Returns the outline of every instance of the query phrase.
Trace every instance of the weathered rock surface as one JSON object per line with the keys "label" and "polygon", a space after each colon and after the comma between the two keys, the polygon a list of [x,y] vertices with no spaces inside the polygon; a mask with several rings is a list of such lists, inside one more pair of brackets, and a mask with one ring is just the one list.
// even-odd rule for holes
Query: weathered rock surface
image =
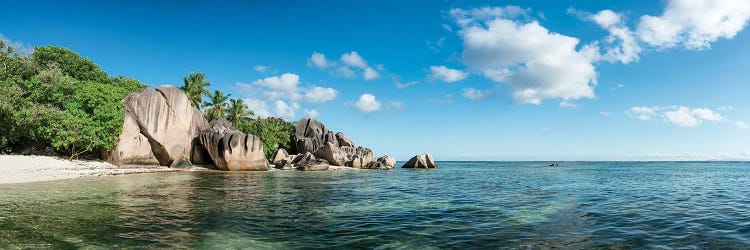
{"label": "weathered rock surface", "polygon": [[345,165],[347,166],[357,168],[364,168],[368,164],[373,161],[374,156],[373,152],[369,148],[361,147],[341,147],[341,150],[347,153],[347,154],[351,160]]}
{"label": "weathered rock surface", "polygon": [[369,169],[376,169],[389,170],[394,168],[392,166],[388,166],[381,162],[375,161],[373,161],[366,165],[364,168]]}
{"label": "weathered rock surface", "polygon": [[290,163],[293,158],[288,153],[285,149],[281,148],[279,148],[272,162],[272,164],[277,165],[282,165],[286,163]]}
{"label": "weathered rock surface", "polygon": [[438,168],[438,167],[435,163],[430,153],[425,153],[423,154],[417,155],[412,158],[403,165],[402,168]]}
{"label": "weathered rock surface", "polygon": [[297,170],[306,171],[317,171],[328,170],[330,164],[325,160],[321,159],[317,159],[311,152],[306,152],[308,153],[296,155],[292,163],[296,168]]}
{"label": "weathered rock surface", "polygon": [[337,146],[330,142],[327,142],[324,146],[320,148],[316,151],[315,155],[329,162],[329,164],[337,166],[343,166],[350,161],[349,155],[343,150]]}
{"label": "weathered rock surface", "polygon": [[362,168],[373,161],[373,151],[364,147],[355,147],[355,143],[351,140],[342,132],[335,133],[329,130],[323,123],[311,118],[303,118],[297,124],[295,128],[296,141],[295,142],[295,149],[299,154],[311,153],[317,158],[326,160],[330,165]]}
{"label": "weathered rock surface", "polygon": [[200,142],[206,149],[217,168],[221,170],[238,171],[263,171],[269,169],[268,161],[263,153],[262,142],[255,136],[251,134],[246,134],[240,131],[233,129],[227,121],[223,119],[218,119],[210,122],[210,128],[203,130],[200,135]]}
{"label": "weathered rock surface", "polygon": [[[192,106],[187,96],[180,90],[172,86],[163,86],[153,89],[148,89],[128,95],[122,102],[125,104],[123,130],[114,149],[104,155],[104,159],[116,165],[131,164],[159,164],[164,166],[183,165],[186,158],[193,164],[200,165],[212,163],[205,150],[196,139],[202,130],[208,128],[208,123],[199,110]],[[173,163],[179,159],[178,165]]]}
{"label": "weathered rock surface", "polygon": [[364,168],[371,169],[381,169],[385,170],[394,169],[396,163],[396,159],[395,158],[391,156],[386,155],[381,157],[380,157],[366,165]]}
{"label": "weathered rock surface", "polygon": [[356,147],[353,141],[348,138],[343,132],[339,132],[335,134],[335,136],[338,142],[338,145],[342,147],[346,146],[349,147]]}
{"label": "weathered rock surface", "polygon": [[325,125],[315,119],[307,118],[303,118],[296,124],[295,131],[296,141],[295,146],[298,154],[303,154],[309,152],[314,153],[327,142],[333,143],[338,147],[338,143],[335,139],[335,135],[327,129]]}
{"label": "weathered rock surface", "polygon": [[396,159],[393,157],[388,155],[384,155],[384,156],[377,158],[376,161],[384,164],[384,165],[392,168],[395,167],[396,163]]}

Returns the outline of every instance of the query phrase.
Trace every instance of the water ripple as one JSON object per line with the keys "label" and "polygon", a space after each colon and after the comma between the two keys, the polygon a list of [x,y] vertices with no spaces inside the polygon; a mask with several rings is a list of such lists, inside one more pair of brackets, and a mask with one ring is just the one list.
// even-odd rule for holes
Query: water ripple
{"label": "water ripple", "polygon": [[458,249],[515,248],[536,249],[561,248],[567,249],[694,248],[750,248],[750,165],[743,163],[669,163],[569,162],[558,168],[550,168],[538,162],[441,162],[442,168],[428,171],[372,171],[230,173],[222,172],[162,173],[94,178],[0,186],[0,248],[221,248],[288,249],[315,248],[429,249]]}

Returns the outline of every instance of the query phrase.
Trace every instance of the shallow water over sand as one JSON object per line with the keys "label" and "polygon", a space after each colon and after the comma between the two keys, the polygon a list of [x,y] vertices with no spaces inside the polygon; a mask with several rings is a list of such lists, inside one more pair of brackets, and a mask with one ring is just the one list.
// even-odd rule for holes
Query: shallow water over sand
{"label": "shallow water over sand", "polygon": [[253,172],[249,173],[197,172],[160,173],[87,178],[15,185],[0,185],[0,247],[45,247],[78,248],[84,247],[213,248],[250,247],[254,249],[307,248],[404,248],[408,249],[479,248],[639,248],[648,247],[749,248],[750,242],[750,163],[650,163],[576,162],[562,163],[560,167],[547,167],[547,163],[521,162],[439,162],[441,169],[427,170],[295,172]]}

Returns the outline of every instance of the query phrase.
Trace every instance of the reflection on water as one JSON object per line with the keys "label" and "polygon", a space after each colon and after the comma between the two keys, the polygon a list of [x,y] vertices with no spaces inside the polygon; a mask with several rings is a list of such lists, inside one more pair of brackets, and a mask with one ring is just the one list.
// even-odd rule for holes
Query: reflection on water
{"label": "reflection on water", "polygon": [[750,244],[750,165],[742,163],[565,163],[562,167],[550,168],[543,163],[521,162],[442,162],[440,169],[424,171],[398,169],[393,171],[269,172],[236,173],[210,172],[160,173],[79,179],[15,185],[0,185],[0,246],[11,248],[98,248],[144,247],[149,248],[228,248],[251,247],[255,249],[314,248],[416,248],[420,249],[467,248],[651,248],[668,247],[723,248],[748,248]]}

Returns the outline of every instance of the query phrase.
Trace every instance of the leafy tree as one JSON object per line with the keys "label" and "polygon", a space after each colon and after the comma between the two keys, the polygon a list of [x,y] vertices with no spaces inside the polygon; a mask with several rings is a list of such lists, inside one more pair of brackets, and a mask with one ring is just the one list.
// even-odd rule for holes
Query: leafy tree
{"label": "leafy tree", "polygon": [[120,76],[111,78],[95,64],[89,60],[81,57],[74,52],[60,47],[37,47],[29,56],[7,53],[0,53],[0,66],[4,66],[5,71],[0,71],[0,128],[4,133],[0,133],[0,148],[15,150],[34,145],[53,148],[74,158],[84,154],[93,155],[100,150],[109,150],[115,145],[122,128],[123,116],[121,100],[127,95],[146,87],[137,80]]}
{"label": "leafy tree", "polygon": [[109,78],[106,72],[102,71],[94,62],[86,58],[81,57],[76,53],[66,48],[60,47],[51,47],[39,47],[35,48],[32,57],[33,62],[38,66],[40,70],[46,69],[54,67],[58,67],[64,74],[80,80],[89,80],[102,83],[109,82]]}
{"label": "leafy tree", "polygon": [[190,100],[192,105],[197,108],[201,108],[204,103],[203,96],[205,94],[210,94],[206,88],[211,84],[205,80],[205,74],[201,73],[189,72],[188,76],[183,78],[184,84],[180,89],[187,95]]}
{"label": "leafy tree", "polygon": [[206,105],[205,115],[209,121],[220,118],[224,118],[226,112],[228,108],[228,100],[230,95],[224,94],[222,91],[216,90],[213,93],[208,95],[209,101]]}
{"label": "leafy tree", "polygon": [[246,117],[254,115],[254,112],[249,109],[242,99],[230,99],[229,106],[227,110],[227,120],[233,124],[237,124],[242,121]]}
{"label": "leafy tree", "polygon": [[266,157],[270,159],[275,155],[276,151],[280,148],[290,149],[292,139],[295,130],[294,123],[285,121],[280,118],[270,117],[265,119],[261,118],[253,119],[245,118],[240,122],[232,125],[236,128],[245,133],[253,134],[259,138],[263,144],[264,153]]}

